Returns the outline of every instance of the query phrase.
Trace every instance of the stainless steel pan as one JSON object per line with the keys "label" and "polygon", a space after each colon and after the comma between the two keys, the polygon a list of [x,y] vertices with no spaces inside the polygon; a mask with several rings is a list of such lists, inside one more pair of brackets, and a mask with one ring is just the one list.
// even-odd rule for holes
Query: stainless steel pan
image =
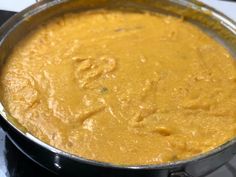
{"label": "stainless steel pan", "polygon": [[[14,144],[25,154],[34,161],[40,165],[57,174],[68,176],[97,177],[174,177],[199,177],[207,174],[224,164],[232,158],[236,152],[236,138],[219,147],[209,152],[191,159],[160,165],[128,166],[122,166],[90,160],[64,152],[44,143],[27,132],[10,117],[0,103],[0,124]],[[199,26],[213,37],[222,42],[222,45],[227,46],[232,53],[236,52],[236,24],[231,20],[213,9],[198,2],[190,0],[86,0],[57,0],[51,1],[48,0],[38,3],[26,9],[10,18],[0,29],[0,64],[3,65],[9,54],[16,43],[30,31],[46,20],[64,13],[68,12],[85,11],[93,9],[102,8],[116,9],[118,7],[124,7],[128,9],[138,6],[144,10],[157,11],[171,15],[182,16],[187,20]]]}

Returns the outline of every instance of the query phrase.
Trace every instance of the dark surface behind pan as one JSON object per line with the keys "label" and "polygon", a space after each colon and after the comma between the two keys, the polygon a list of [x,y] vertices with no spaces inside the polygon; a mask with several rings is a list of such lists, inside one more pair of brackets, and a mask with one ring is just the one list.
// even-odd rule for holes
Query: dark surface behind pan
{"label": "dark surface behind pan", "polygon": [[[169,176],[174,177],[178,177],[191,176],[196,177],[205,175],[213,171],[231,159],[236,152],[236,146],[235,139],[218,148],[210,152],[189,160],[181,161],[175,163],[159,165],[133,166],[120,166],[88,160],[66,153],[47,145],[31,135],[25,132],[14,120],[7,116],[2,107],[0,111],[2,116],[0,119],[0,124],[7,133],[12,142],[26,155],[40,165],[55,173],[67,176],[74,176],[93,177],[165,177]],[[207,27],[213,30],[217,36],[222,39],[227,46],[232,52],[236,51],[235,24],[231,20],[203,5],[189,0],[161,0],[122,0],[118,1],[112,0],[92,0],[88,1],[84,0],[73,1],[65,0],[59,0],[55,1],[45,1],[32,6],[11,18],[0,30],[0,60],[2,65],[15,44],[31,30],[46,20],[65,12],[74,11],[83,11],[91,9],[100,8],[107,4],[109,9],[126,4],[126,6],[137,6],[154,11],[158,10],[165,13],[170,12],[175,15],[183,15],[187,19],[200,22],[203,27]]]}

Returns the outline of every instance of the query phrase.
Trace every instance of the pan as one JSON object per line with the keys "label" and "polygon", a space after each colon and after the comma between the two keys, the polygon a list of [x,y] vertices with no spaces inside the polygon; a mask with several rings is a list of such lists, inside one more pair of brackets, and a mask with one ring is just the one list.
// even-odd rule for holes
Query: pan
{"label": "pan", "polygon": [[[230,160],[236,153],[236,138],[211,151],[190,159],[165,164],[155,165],[123,166],[91,160],[76,156],[55,148],[41,141],[25,130],[18,124],[14,120],[5,110],[0,100],[0,124],[12,142],[27,156],[35,162],[54,173],[61,175],[68,176],[99,177],[189,177],[199,177],[210,173]],[[217,11],[197,1],[191,0],[101,0],[56,0],[52,1],[47,0],[37,3],[22,11],[12,16],[0,29],[0,64],[3,65],[15,44],[33,29],[45,21],[56,16],[69,12],[87,11],[92,9],[107,8],[112,9],[121,8],[131,8],[138,7],[147,10],[176,16],[180,16],[188,21],[197,25],[210,35],[227,47],[231,51],[233,55],[236,51],[236,25],[233,21]]]}

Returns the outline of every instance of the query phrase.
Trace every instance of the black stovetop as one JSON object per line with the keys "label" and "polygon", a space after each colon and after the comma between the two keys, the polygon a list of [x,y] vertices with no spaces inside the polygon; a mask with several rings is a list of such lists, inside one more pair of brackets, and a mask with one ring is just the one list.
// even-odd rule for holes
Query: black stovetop
{"label": "black stovetop", "polygon": [[[7,137],[6,135],[0,127],[0,177],[57,177],[56,175],[44,169],[34,162],[29,159],[16,148]],[[236,177],[236,155],[231,161],[211,174],[205,177]],[[0,11],[0,25],[14,13],[5,11]],[[82,177],[84,176],[79,176]]]}
{"label": "black stovetop", "polygon": [[57,176],[39,166],[39,165],[35,163],[29,159],[16,148],[6,136],[2,129],[0,129],[0,177],[57,177]]}

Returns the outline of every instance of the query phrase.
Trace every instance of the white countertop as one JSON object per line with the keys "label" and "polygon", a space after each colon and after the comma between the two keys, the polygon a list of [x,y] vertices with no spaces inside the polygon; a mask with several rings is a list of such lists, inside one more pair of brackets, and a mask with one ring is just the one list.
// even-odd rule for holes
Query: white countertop
{"label": "white countertop", "polygon": [[17,12],[22,10],[27,7],[36,2],[36,0],[0,0],[0,9],[3,10],[15,11]]}
{"label": "white countertop", "polygon": [[203,2],[211,6],[227,15],[229,17],[236,20],[236,2],[228,2],[220,0],[200,0]]}

